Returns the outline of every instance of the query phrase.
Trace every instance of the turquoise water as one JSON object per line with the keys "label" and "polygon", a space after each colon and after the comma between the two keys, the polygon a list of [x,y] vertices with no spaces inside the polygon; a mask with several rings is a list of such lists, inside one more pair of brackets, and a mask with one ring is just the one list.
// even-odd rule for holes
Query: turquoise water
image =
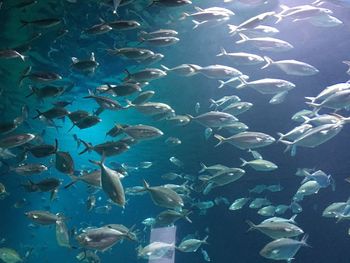
{"label": "turquoise water", "polygon": [[[253,103],[253,107],[237,118],[249,126],[249,130],[263,132],[277,138],[277,132],[286,132],[299,125],[290,118],[297,110],[310,109],[305,103],[305,96],[315,96],[329,85],[348,81],[347,68],[341,61],[349,59],[349,9],[328,2],[321,6],[330,9],[343,24],[332,27],[317,27],[306,21],[294,22],[288,17],[275,26],[273,19],[262,24],[276,27],[281,32],[272,36],[292,43],[295,49],[284,52],[265,52],[249,46],[234,44],[240,37],[228,35],[227,23],[237,25],[253,16],[269,11],[280,12],[279,3],[291,6],[311,4],[311,1],[269,1],[261,5],[243,6],[234,2],[194,0],[192,4],[171,8],[139,0],[118,9],[118,16],[112,14],[112,6],[95,1],[78,1],[74,3],[62,1],[39,1],[22,9],[14,6],[22,1],[4,1],[1,10],[1,49],[17,49],[39,32],[43,35],[29,43],[32,49],[22,52],[27,57],[24,62],[18,59],[0,60],[1,86],[1,122],[19,117],[22,105],[29,108],[29,118],[11,134],[28,133],[40,135],[45,143],[52,145],[57,138],[60,151],[69,152],[74,160],[74,170],[99,169],[88,160],[100,160],[101,156],[93,152],[79,155],[84,146],[78,148],[72,134],[93,145],[120,138],[105,137],[114,124],[149,125],[159,129],[165,134],[159,138],[134,143],[126,152],[106,159],[106,166],[120,168],[122,163],[135,168],[140,162],[149,161],[153,165],[148,169],[127,170],[128,176],[121,181],[124,187],[142,186],[143,178],[152,186],[163,185],[167,183],[183,184],[186,179],[164,180],[160,176],[168,172],[192,175],[195,180],[187,183],[192,188],[184,207],[193,211],[190,217],[192,224],[182,219],[176,222],[176,246],[188,235],[194,233],[199,240],[209,235],[208,244],[201,247],[209,254],[211,262],[269,262],[258,253],[271,239],[256,231],[247,233],[246,219],[258,223],[266,218],[247,206],[237,211],[229,211],[228,206],[235,200],[242,197],[266,197],[275,205],[289,205],[303,178],[295,176],[296,168],[315,168],[332,175],[335,181],[335,190],[330,186],[299,202],[303,210],[297,217],[298,224],[309,236],[310,249],[302,247],[295,257],[295,262],[346,262],[350,255],[347,251],[348,225],[346,219],[335,225],[335,219],[322,217],[322,211],[332,202],[346,202],[348,194],[347,178],[349,129],[347,125],[331,140],[314,148],[298,147],[296,157],[284,152],[285,146],[279,142],[257,150],[264,158],[278,165],[278,169],[270,172],[259,172],[247,166],[245,176],[235,182],[213,189],[208,195],[193,190],[199,181],[200,162],[208,165],[221,164],[231,167],[241,167],[240,157],[252,161],[251,154],[228,144],[214,147],[218,141],[212,136],[206,141],[203,126],[194,121],[182,127],[172,125],[166,120],[157,121],[139,112],[132,107],[118,111],[105,110],[99,116],[102,121],[95,126],[80,130],[76,127],[68,132],[73,123],[68,119],[53,121],[61,127],[57,130],[34,118],[37,109],[43,111],[49,109],[56,100],[73,100],[73,104],[67,106],[68,111],[84,110],[92,114],[99,106],[91,99],[83,99],[89,92],[106,83],[119,84],[126,75],[124,69],[134,73],[147,67],[127,59],[107,54],[106,49],[116,47],[140,47],[164,54],[164,59],[148,67],[162,69],[161,64],[170,68],[186,63],[204,66],[218,64],[235,67],[250,77],[249,81],[265,78],[279,78],[293,82],[296,86],[281,104],[268,104],[271,97],[248,88],[239,90],[232,87],[218,88],[218,79],[211,79],[199,74],[189,77],[182,77],[170,72],[163,78],[152,81],[142,91],[154,90],[155,94],[149,101],[167,103],[178,115],[187,114],[195,116],[209,111],[210,99],[219,99],[224,96],[237,95],[244,101]],[[80,262],[74,257],[84,250],[74,238],[88,227],[100,227],[107,224],[121,224],[138,229],[138,242],[125,240],[107,251],[97,253],[102,262],[128,262],[147,261],[137,257],[136,247],[148,245],[151,229],[141,224],[144,219],[153,217],[166,209],[155,205],[149,195],[127,195],[125,209],[112,204],[112,209],[106,214],[97,213],[95,208],[89,212],[86,208],[86,199],[93,193],[97,199],[96,207],[111,205],[103,190],[89,188],[82,181],[69,188],[64,188],[71,180],[69,176],[56,170],[54,155],[40,160],[28,153],[28,158],[22,162],[15,158],[2,160],[0,183],[4,184],[9,194],[1,201],[0,232],[1,247],[14,248],[26,262]],[[275,68],[260,70],[261,65],[251,66],[234,65],[228,58],[216,57],[222,46],[229,52],[245,51],[263,56],[268,55],[275,60],[292,59],[303,61],[316,67],[320,72],[312,76],[290,76]],[[34,71],[47,71],[59,73],[64,79],[52,83],[58,85],[74,83],[74,88],[58,97],[46,99],[42,102],[33,97],[25,98],[30,92],[29,85],[44,86],[27,79],[19,86],[20,75],[30,65]],[[56,242],[55,225],[41,226],[32,222],[23,213],[34,210],[41,210],[64,214],[69,231],[75,230],[70,239],[71,248],[60,247]],[[177,20],[183,12],[194,13],[195,8],[224,7],[237,13],[228,21],[215,27],[201,26],[195,30],[191,19]],[[138,41],[138,33],[142,30],[149,32],[166,28],[178,31],[179,43],[165,47],[157,47]],[[118,19],[137,20],[141,25],[138,29],[124,31],[113,30],[105,34],[85,36],[82,31],[100,22]],[[31,180],[35,182],[53,176],[61,181],[56,198],[50,201],[50,193],[27,193],[21,185]],[[40,162],[50,168],[41,175],[21,176],[7,169],[21,164]],[[73,69],[71,58],[88,59],[93,51],[98,65],[93,74],[86,74]],[[200,249],[193,253],[176,252],[175,262],[205,262]],[[44,28],[31,24],[21,27],[21,20],[32,21],[45,18],[57,18],[62,20],[59,25]],[[205,212],[193,206],[200,201],[212,201],[219,197],[226,197],[229,204],[216,204]],[[249,193],[249,189],[261,184],[272,185],[280,184],[284,190],[277,192]],[[110,97],[124,106],[138,94],[125,97]],[[169,137],[177,137],[183,142],[175,147],[164,142]],[[179,168],[168,160],[174,156],[185,164]],[[15,208],[14,204],[23,198],[28,201],[23,207]],[[224,129],[214,129],[213,134],[230,135]],[[10,150],[19,157],[23,151],[22,146]],[[69,32],[60,38],[56,38],[62,28]],[[293,214],[290,208],[282,217],[290,218]],[[347,118],[349,112],[342,109],[338,113]],[[201,105],[198,113],[194,110],[197,102]],[[333,112],[326,109],[322,113]]]}

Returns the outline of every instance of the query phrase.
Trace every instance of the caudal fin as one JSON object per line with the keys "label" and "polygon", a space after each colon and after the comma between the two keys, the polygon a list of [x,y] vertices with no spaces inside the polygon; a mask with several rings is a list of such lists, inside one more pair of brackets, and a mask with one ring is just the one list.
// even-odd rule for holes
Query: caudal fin
{"label": "caudal fin", "polygon": [[223,137],[223,136],[216,134],[213,136],[220,141],[213,147],[217,147],[222,144],[226,142],[226,138]]}
{"label": "caudal fin", "polygon": [[247,165],[249,163],[247,161],[242,158],[239,159],[242,161],[241,167],[243,167]]}
{"label": "caudal fin", "polygon": [[239,33],[239,36],[242,38],[240,40],[236,41],[236,44],[240,44],[245,42],[249,40],[249,38],[245,35],[243,33]]}
{"label": "caudal fin", "polygon": [[263,69],[264,69],[272,65],[274,62],[270,57],[266,56],[263,57],[266,62],[266,64],[262,67],[260,68]]}
{"label": "caudal fin", "polygon": [[227,54],[226,50],[222,47],[220,49],[220,53],[215,56],[223,56],[227,55]]}

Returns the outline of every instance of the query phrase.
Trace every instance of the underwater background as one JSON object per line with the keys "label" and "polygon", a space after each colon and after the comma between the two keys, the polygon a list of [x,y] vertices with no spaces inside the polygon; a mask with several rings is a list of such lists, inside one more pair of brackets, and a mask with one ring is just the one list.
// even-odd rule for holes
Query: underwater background
{"label": "underwater background", "polygon": [[[225,3],[221,0],[193,0],[193,4],[172,8],[155,5],[148,7],[149,1],[138,0],[118,10],[121,19],[135,19],[141,23],[141,29],[108,33],[101,35],[81,37],[82,30],[99,22],[99,18],[114,19],[111,8],[96,1],[41,1],[27,8],[11,8],[16,1],[5,0],[0,11],[1,49],[19,46],[40,31],[42,35],[31,43],[31,50],[24,54],[28,57],[25,62],[19,60],[0,60],[1,88],[1,120],[12,120],[18,116],[24,104],[29,107],[29,119],[14,132],[41,134],[45,142],[52,145],[57,138],[60,151],[68,151],[73,158],[75,170],[97,168],[88,160],[100,160],[101,156],[93,152],[80,155],[73,134],[94,145],[111,139],[105,134],[116,123],[133,125],[140,124],[155,126],[165,134],[161,137],[138,143],[122,154],[107,158],[106,165],[112,162],[134,166],[146,160],[153,163],[150,168],[128,171],[128,176],[122,180],[124,188],[142,185],[143,178],[153,186],[168,183],[184,184],[182,178],[169,183],[159,176],[168,172],[184,173],[197,176],[201,163],[208,165],[223,164],[229,167],[241,167],[240,158],[251,159],[250,154],[226,143],[214,148],[217,141],[212,135],[207,141],[204,135],[205,126],[192,122],[185,126],[172,126],[164,120],[156,121],[132,108],[118,111],[105,111],[98,116],[103,120],[97,125],[84,130],[74,127],[69,133],[72,123],[67,119],[54,121],[61,127],[57,130],[31,118],[36,115],[35,109],[47,110],[55,99],[49,99],[41,102],[33,96],[26,98],[29,93],[28,81],[20,87],[18,83],[21,74],[29,64],[38,71],[53,71],[63,76],[62,83],[74,83],[74,88],[61,96],[68,100],[75,99],[68,111],[85,110],[92,113],[98,106],[93,100],[83,98],[88,92],[105,83],[119,83],[125,76],[124,69],[134,72],[147,67],[106,53],[105,48],[129,46],[147,47],[147,43],[138,45],[138,30],[152,31],[162,28],[174,29],[179,32],[180,41],[173,46],[149,48],[164,55],[164,59],[150,67],[160,68],[160,64],[172,67],[185,63],[200,65],[222,64],[235,67],[227,59],[216,56],[222,47],[231,52],[240,51],[241,47],[234,44],[240,37],[229,35],[226,24],[211,28],[200,27],[194,30],[191,19],[180,21],[174,18],[185,11],[193,12],[193,6],[204,8],[216,6],[234,10],[236,14],[229,20],[230,24],[238,24],[255,15],[272,10],[278,11],[280,3],[289,6],[310,4],[312,0],[270,1],[259,6],[237,8],[235,3]],[[218,99],[226,95],[237,95],[244,101],[253,102],[253,108],[239,116],[239,120],[247,124],[250,130],[264,132],[278,139],[277,133],[291,130],[296,124],[290,119],[294,113],[307,107],[304,97],[314,96],[328,86],[347,81],[346,66],[341,62],[350,58],[350,9],[327,3],[326,7],[332,9],[333,14],[344,23],[337,27],[317,27],[302,21],[294,22],[287,20],[275,25],[280,32],[275,36],[293,44],[294,49],[280,53],[268,53],[276,60],[291,58],[306,62],[316,67],[321,72],[313,76],[302,77],[285,75],[279,69],[260,70],[260,67],[242,66],[238,68],[253,80],[268,77],[289,80],[296,85],[283,103],[274,105],[268,103],[270,98],[251,89],[237,90],[231,87],[218,88],[218,81],[199,74],[189,77],[182,77],[169,73],[163,78],[153,81],[142,89],[155,91],[152,101],[165,103],[171,106],[177,114],[199,115],[195,112],[196,102],[200,104],[199,114],[207,112],[210,104],[209,99]],[[349,165],[350,127],[345,125],[342,131],[333,139],[315,148],[299,148],[295,157],[283,152],[286,147],[278,142],[258,150],[264,157],[278,165],[278,170],[262,173],[247,167],[245,175],[238,181],[213,190],[206,195],[192,191],[191,196],[194,203],[198,201],[212,201],[218,197],[225,197],[231,202],[241,197],[266,197],[274,204],[290,204],[292,197],[300,185],[301,179],[295,175],[297,168],[316,168],[332,175],[336,184],[335,191],[330,187],[323,189],[299,202],[303,210],[297,217],[298,224],[309,236],[308,243],[312,248],[302,248],[292,262],[348,262],[350,258],[348,229],[350,224],[345,220],[338,223],[322,216],[322,212],[330,203],[348,200],[350,186],[344,179],[349,176]],[[24,213],[31,210],[47,210],[53,213],[61,213],[69,218],[66,222],[69,229],[79,229],[113,223],[123,224],[140,230],[139,238],[142,246],[149,243],[150,229],[141,224],[144,219],[155,216],[164,209],[154,205],[149,195],[127,196],[127,203],[124,209],[114,205],[108,213],[87,212],[85,201],[92,191],[84,183],[78,182],[73,187],[63,189],[72,180],[55,169],[51,156],[39,161],[49,166],[49,170],[42,174],[29,177],[34,181],[49,177],[59,178],[62,182],[55,199],[50,201],[50,193],[27,193],[21,185],[27,182],[27,178],[7,171],[3,164],[0,180],[5,186],[9,195],[0,202],[0,238],[6,239],[1,246],[14,248],[22,257],[31,248],[31,254],[25,262],[79,262],[74,257],[82,250],[57,246],[54,227],[32,225]],[[272,262],[259,256],[260,249],[271,240],[255,231],[248,232],[247,219],[257,223],[265,218],[257,214],[255,210],[246,207],[238,211],[228,211],[228,205],[220,203],[201,214],[196,208],[190,216],[192,224],[182,219],[176,222],[178,244],[186,235],[196,233],[199,239],[209,236],[208,245],[203,245],[212,262]],[[102,262],[136,262],[147,260],[137,258],[136,250],[138,243],[123,241],[106,252],[98,254]],[[93,53],[99,65],[94,74],[86,75],[71,69],[71,57],[88,58]],[[61,18],[64,22],[59,26],[46,29],[40,29],[30,26],[21,27],[20,20],[32,20],[49,17]],[[275,193],[249,194],[249,189],[260,184],[280,184],[284,190]],[[201,251],[193,253],[176,252],[175,262],[205,262]],[[97,207],[108,204],[106,196],[101,190],[96,193]],[[167,137],[177,137],[183,142],[179,145],[173,146],[164,142]],[[173,155],[184,163],[184,167],[177,167],[168,160]],[[63,27],[70,31],[64,36],[55,41],[58,30]],[[14,204],[23,197],[29,202],[21,208],[15,208]],[[244,47],[245,51],[265,55],[261,51]],[[29,154],[26,163],[39,162]],[[293,215],[289,209],[282,217],[289,218]],[[116,98],[122,105],[126,105],[125,98]],[[13,167],[17,162],[11,159],[8,164]],[[348,112],[344,111],[343,116],[348,117]]]}

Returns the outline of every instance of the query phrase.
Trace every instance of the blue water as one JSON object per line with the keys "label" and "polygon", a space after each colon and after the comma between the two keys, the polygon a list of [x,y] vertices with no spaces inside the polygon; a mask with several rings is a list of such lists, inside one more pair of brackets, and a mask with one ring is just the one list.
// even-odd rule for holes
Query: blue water
{"label": "blue water", "polygon": [[[159,176],[170,171],[197,175],[201,162],[210,165],[219,163],[232,167],[240,167],[239,157],[250,159],[250,154],[227,144],[214,148],[217,140],[211,137],[207,142],[204,137],[204,127],[194,122],[184,127],[172,127],[165,121],[155,121],[133,109],[114,112],[106,110],[100,116],[103,121],[94,127],[84,130],[75,127],[70,133],[71,122],[67,119],[64,123],[58,120],[56,124],[64,126],[57,131],[32,118],[36,109],[49,109],[51,99],[41,105],[34,97],[24,98],[29,92],[28,83],[18,88],[18,78],[26,66],[32,65],[35,70],[49,70],[61,74],[66,82],[75,82],[75,88],[63,98],[76,98],[73,104],[67,107],[70,111],[81,109],[92,112],[98,107],[93,100],[81,98],[88,94],[88,90],[110,81],[117,83],[125,76],[124,69],[134,72],[143,68],[129,61],[107,55],[104,49],[115,46],[137,45],[137,30],[80,38],[81,30],[100,22],[99,18],[114,19],[110,9],[99,5],[94,1],[79,1],[75,4],[64,1],[44,1],[22,10],[7,8],[16,1],[4,1],[0,16],[1,48],[13,47],[25,42],[34,33],[43,31],[43,36],[32,43],[32,50],[26,53],[29,58],[24,63],[19,60],[1,61],[1,87],[5,89],[1,99],[1,120],[14,119],[24,102],[30,109],[29,126],[23,125],[13,133],[27,132],[40,133],[45,129],[44,142],[52,144],[57,137],[60,151],[69,151],[74,160],[76,171],[86,167],[95,168],[87,160],[100,160],[100,156],[95,153],[78,154],[72,134],[95,145],[111,139],[104,135],[115,123],[152,125],[162,130],[165,135],[158,139],[138,143],[125,153],[108,159],[107,164],[112,161],[134,166],[143,161],[153,161],[152,168],[131,172],[123,181],[124,188],[142,184],[144,178],[153,186],[168,183]],[[231,86],[218,90],[218,82],[199,74],[188,78],[169,73],[166,77],[152,82],[145,89],[157,92],[151,101],[167,103],[179,114],[197,115],[194,110],[196,102],[201,104],[200,113],[208,112],[209,98],[218,99],[225,95],[237,94],[243,101],[254,103],[253,108],[238,117],[248,125],[251,131],[261,131],[277,138],[276,133],[288,131],[297,125],[290,119],[294,113],[306,107],[304,96],[314,96],[329,85],[347,81],[346,66],[340,62],[349,59],[350,33],[350,10],[325,3],[344,24],[333,28],[320,28],[301,22],[283,21],[276,26],[281,32],[275,37],[291,42],[295,48],[290,51],[270,54],[275,60],[292,59],[304,61],[318,68],[320,73],[310,77],[298,77],[286,75],[277,69],[261,70],[254,66],[238,67],[253,80],[266,77],[287,79],[297,85],[282,104],[272,105],[268,103],[270,97],[249,89],[235,91]],[[247,167],[245,176],[237,182],[215,189],[208,195],[192,193],[192,198],[203,201],[212,200],[219,196],[225,197],[231,202],[238,198],[249,195],[248,190],[259,184],[281,184],[284,188],[282,192],[261,194],[276,204],[289,204],[302,179],[295,176],[296,169],[302,167],[318,168],[334,176],[336,183],[336,191],[328,187],[302,201],[303,212],[297,217],[298,224],[309,236],[310,248],[301,248],[293,262],[349,262],[350,254],[347,244],[349,240],[347,220],[335,225],[335,220],[321,217],[325,207],[334,202],[347,201],[350,186],[343,180],[348,176],[349,164],[350,128],[346,125],[341,132],[330,141],[313,149],[300,147],[295,157],[283,153],[284,145],[275,143],[259,151],[265,158],[279,165],[279,169],[264,174]],[[22,257],[29,248],[34,248],[26,262],[78,262],[74,257],[82,250],[62,248],[57,245],[54,227],[29,227],[30,221],[23,213],[32,210],[49,210],[54,213],[62,213],[69,218],[66,225],[79,229],[111,223],[123,224],[129,227],[134,225],[141,230],[140,241],[142,246],[148,244],[150,232],[141,223],[145,218],[154,217],[164,209],[154,205],[149,195],[137,196],[128,196],[125,209],[114,206],[110,213],[105,215],[87,211],[85,201],[90,194],[85,184],[78,182],[76,186],[66,190],[62,187],[71,181],[69,177],[51,167],[47,173],[30,177],[34,181],[52,176],[63,180],[56,199],[50,202],[48,193],[26,193],[20,185],[28,180],[11,172],[3,174],[0,178],[10,195],[0,202],[0,238],[7,239],[1,246],[15,248]],[[230,61],[215,56],[223,46],[228,52],[241,51],[240,47],[233,43],[239,38],[229,36],[225,25],[214,28],[200,28],[192,31],[193,23],[189,20],[168,22],[172,17],[184,11],[193,12],[192,5],[177,8],[149,7],[141,0],[120,9],[119,17],[140,20],[129,10],[134,10],[149,26],[144,29],[150,31],[162,28],[170,28],[179,31],[180,42],[170,47],[158,47],[142,46],[164,54],[165,58],[153,67],[159,67],[160,63],[170,67],[185,63],[191,63],[200,65],[221,64],[230,66]],[[247,207],[237,211],[229,211],[226,205],[217,205],[207,211],[206,215],[200,215],[197,209],[191,216],[192,225],[182,219],[177,222],[177,244],[188,234],[198,233],[199,239],[209,235],[208,244],[203,246],[210,256],[212,262],[272,262],[259,256],[259,250],[271,240],[258,232],[246,232],[248,227],[244,220],[248,219],[256,223],[265,219]],[[126,240],[107,252],[98,254],[103,262],[131,262],[146,261],[137,258],[136,247],[140,245]],[[65,27],[69,29],[69,33],[54,44],[53,40],[59,27],[40,29],[30,26],[20,29],[19,19],[32,20],[47,17],[64,18]],[[87,76],[69,68],[71,57],[86,58],[94,52],[99,65],[94,75]],[[230,23],[235,24],[262,12],[278,9],[278,2],[272,2],[264,6],[236,12]],[[204,262],[202,255],[198,250],[195,254],[176,252],[176,262]],[[193,0],[193,6],[207,7],[218,6],[229,8],[234,5],[225,4],[218,0]],[[169,136],[181,138],[182,144],[178,146],[169,146],[163,142]],[[185,163],[184,169],[178,168],[168,161],[171,156],[175,156]],[[26,198],[30,204],[18,210],[12,206],[21,198]],[[107,205],[107,200],[103,191],[99,191],[97,206]],[[291,6],[311,3],[302,0],[284,1],[279,2]],[[29,155],[27,163],[41,161]],[[265,54],[256,49],[243,49],[261,55]],[[45,158],[43,162],[50,166],[50,158]],[[288,219],[292,214],[288,211],[284,216]],[[57,50],[48,55],[50,48]],[[124,105],[125,99],[117,99]],[[174,182],[181,184],[183,179]],[[73,237],[72,244],[77,245]]]}

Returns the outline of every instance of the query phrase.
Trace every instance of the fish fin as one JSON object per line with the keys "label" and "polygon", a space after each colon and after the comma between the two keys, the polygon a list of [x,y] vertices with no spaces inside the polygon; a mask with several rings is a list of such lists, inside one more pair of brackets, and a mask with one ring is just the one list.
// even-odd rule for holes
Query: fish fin
{"label": "fish fin", "polygon": [[205,23],[206,21],[201,22],[194,20],[191,21],[195,24],[193,28],[194,29],[198,28],[200,25]]}
{"label": "fish fin", "polygon": [[284,140],[278,140],[282,143],[288,146],[286,148],[284,151],[285,152],[289,151],[290,149],[291,151],[291,155],[294,156],[295,156],[296,152],[296,145],[293,144],[293,142],[291,142]]}
{"label": "fish fin", "polygon": [[79,59],[75,57],[71,57],[71,59],[74,65],[75,64],[79,62]]}
{"label": "fish fin", "polygon": [[216,102],[212,99],[209,99],[210,104],[211,103],[209,107],[210,108],[212,108],[214,105],[216,109],[218,106]]}
{"label": "fish fin", "polygon": [[29,21],[21,20],[20,19],[21,26],[18,28],[20,29],[28,25],[29,24],[31,23]]}
{"label": "fish fin", "polygon": [[263,69],[264,69],[272,65],[274,62],[270,57],[266,56],[263,57],[266,62],[266,64],[262,67],[260,68]]}
{"label": "fish fin", "polygon": [[159,65],[166,71],[167,71],[171,70],[167,67],[163,65]]}
{"label": "fish fin", "polygon": [[[218,86],[218,90],[219,89],[223,88],[226,84],[226,82],[222,80],[218,80],[218,82],[221,84]],[[212,105],[212,104],[211,103],[211,105]]]}
{"label": "fish fin", "polygon": [[93,147],[91,143],[88,143],[84,141],[81,139],[78,140],[82,143],[84,143],[82,144],[86,147],[85,148],[81,153],[80,151],[79,155],[83,154],[88,151],[90,153]]}
{"label": "fish fin", "polygon": [[229,34],[234,35],[238,32],[238,26],[230,24],[228,25],[230,32],[229,30]]}
{"label": "fish fin", "polygon": [[201,170],[197,173],[202,173],[206,171],[207,167],[204,163],[201,162],[200,164],[201,166]]}
{"label": "fish fin", "polygon": [[294,215],[288,220],[294,223],[297,223],[295,222],[295,218],[296,218],[298,214],[296,214]]}
{"label": "fish fin", "polygon": [[278,132],[277,134],[280,138],[276,141],[279,142],[284,138],[282,137],[286,136],[282,133]]}
{"label": "fish fin", "polygon": [[36,111],[38,114],[34,117],[31,119],[36,119],[40,117],[41,115],[42,117],[42,112],[39,111],[41,110],[36,109]]}
{"label": "fish fin", "polygon": [[24,79],[27,77],[29,76],[27,75],[31,72],[32,68],[31,66],[28,66],[21,74],[19,81],[19,87],[21,87]]}
{"label": "fish fin", "polygon": [[309,237],[309,236],[310,235],[306,234],[302,237],[301,241],[302,245],[306,246],[311,248],[311,247],[307,242],[307,241]]}
{"label": "fish fin", "polygon": [[239,159],[242,161],[241,167],[243,167],[247,165],[249,163],[247,161],[242,158]]}
{"label": "fish fin", "polygon": [[179,20],[179,21],[184,20],[191,15],[185,12],[183,12],[180,17]]}
{"label": "fish fin", "polygon": [[208,235],[201,241],[205,244],[209,244],[207,241],[209,237]]}
{"label": "fish fin", "polygon": [[241,89],[247,87],[248,81],[247,83],[246,79],[241,76],[240,75],[237,79],[241,81],[241,85],[240,83],[236,88],[237,89]]}
{"label": "fish fin", "polygon": [[251,221],[249,220],[244,221],[249,225],[249,229],[246,231],[248,232],[252,230],[256,229],[256,225]]}
{"label": "fish fin", "polygon": [[240,40],[236,41],[236,44],[244,43],[245,42],[249,40],[249,39],[245,34],[241,33],[239,33],[239,36],[242,38]]}
{"label": "fish fin", "polygon": [[148,182],[144,179],[143,180],[143,184],[145,189],[148,190],[150,186]]}
{"label": "fish fin", "polygon": [[131,74],[130,73],[127,69],[124,69],[124,71],[127,75],[125,79],[126,80],[130,79]]}
{"label": "fish fin", "polygon": [[223,136],[216,134],[214,134],[214,137],[220,141],[213,147],[216,147],[224,143],[225,143],[226,138],[223,137]]}
{"label": "fish fin", "polygon": [[215,56],[219,57],[217,56],[223,56],[227,55],[227,54],[226,50],[222,47],[220,47],[220,53]]}
{"label": "fish fin", "polygon": [[73,185],[77,182],[78,182],[78,180],[76,176],[70,176],[73,180],[65,186],[64,185],[64,189],[67,189]]}
{"label": "fish fin", "polygon": [[70,132],[76,125],[74,122],[72,126],[67,132]]}

